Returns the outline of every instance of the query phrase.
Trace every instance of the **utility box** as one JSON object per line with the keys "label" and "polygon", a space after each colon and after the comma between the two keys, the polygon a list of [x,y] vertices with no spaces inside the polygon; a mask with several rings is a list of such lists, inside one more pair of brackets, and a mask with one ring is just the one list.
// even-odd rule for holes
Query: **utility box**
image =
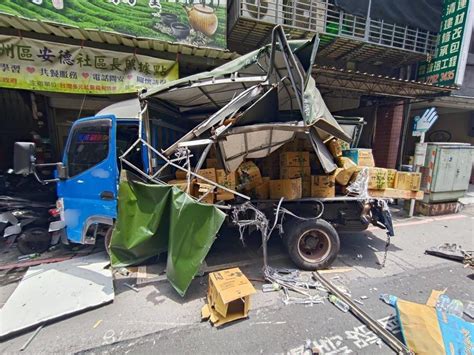
{"label": "utility box", "polygon": [[425,193],[423,200],[426,203],[455,201],[463,196],[468,188],[474,155],[474,147],[467,143],[428,143],[427,148],[424,166],[421,168],[422,178],[421,188]]}

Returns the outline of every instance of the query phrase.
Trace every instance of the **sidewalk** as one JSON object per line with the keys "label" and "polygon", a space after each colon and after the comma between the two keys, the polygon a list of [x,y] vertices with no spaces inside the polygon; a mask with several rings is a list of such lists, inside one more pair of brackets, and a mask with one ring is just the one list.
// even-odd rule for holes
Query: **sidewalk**
{"label": "sidewalk", "polygon": [[[116,297],[112,304],[45,326],[24,353],[53,352],[75,352],[127,339],[133,339],[144,335],[186,326],[198,325],[200,321],[200,309],[204,303],[207,287],[207,276],[197,277],[192,283],[185,297],[181,298],[167,281],[155,281],[163,264],[145,268],[133,269],[131,274],[126,276],[116,272],[114,283]],[[371,226],[365,233],[351,233],[341,234],[341,251],[332,268],[345,271],[331,276],[340,275],[343,280],[352,281],[371,278],[381,278],[425,267],[434,267],[441,264],[452,263],[453,267],[459,267],[459,264],[423,254],[426,248],[448,242],[455,242],[470,250],[474,249],[472,237],[474,218],[474,207],[465,208],[460,214],[435,217],[395,218],[395,236],[392,240],[385,269],[376,263],[383,258],[386,237],[384,231]],[[244,273],[253,283],[258,292],[252,298],[251,312],[250,316],[254,321],[258,319],[259,310],[265,308],[279,309],[283,307],[280,292],[264,293],[260,292],[263,281],[261,272],[262,260],[259,248],[259,242],[255,235],[247,239],[247,247],[242,246],[237,231],[219,236],[207,259],[208,266],[238,261]],[[294,267],[289,259],[279,238],[275,236],[270,240],[269,249],[270,265],[274,267]],[[0,345],[0,352],[17,352],[32,333],[28,333],[6,341]],[[124,283],[137,284],[138,293],[126,287]],[[7,290],[2,286],[2,294]]]}

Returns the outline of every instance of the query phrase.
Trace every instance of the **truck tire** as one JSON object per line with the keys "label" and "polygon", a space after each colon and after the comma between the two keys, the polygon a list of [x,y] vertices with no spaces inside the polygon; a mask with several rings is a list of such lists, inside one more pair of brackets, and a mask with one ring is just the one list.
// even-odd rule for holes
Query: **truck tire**
{"label": "truck tire", "polygon": [[293,262],[301,269],[311,271],[318,269],[326,268],[332,264],[338,254],[340,247],[340,242],[338,234],[331,224],[323,220],[313,220],[299,221],[296,223],[292,223],[286,227],[288,232],[285,238],[289,255]]}
{"label": "truck tire", "polygon": [[17,241],[17,247],[20,252],[25,255],[27,254],[42,253],[48,250],[50,246],[51,242],[51,236],[47,229],[42,227],[31,227],[26,229],[18,236]]}

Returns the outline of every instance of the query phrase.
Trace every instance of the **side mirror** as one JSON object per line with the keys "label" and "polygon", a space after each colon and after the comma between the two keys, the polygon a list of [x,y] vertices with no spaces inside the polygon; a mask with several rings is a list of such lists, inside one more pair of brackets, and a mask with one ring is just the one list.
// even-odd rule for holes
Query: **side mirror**
{"label": "side mirror", "polygon": [[65,166],[60,162],[58,163],[57,164],[57,177],[62,180],[67,179],[68,176],[67,171],[67,167]]}
{"label": "side mirror", "polygon": [[16,142],[14,145],[14,170],[15,174],[29,175],[29,174],[33,173],[33,165],[35,161],[35,144],[31,142]]}

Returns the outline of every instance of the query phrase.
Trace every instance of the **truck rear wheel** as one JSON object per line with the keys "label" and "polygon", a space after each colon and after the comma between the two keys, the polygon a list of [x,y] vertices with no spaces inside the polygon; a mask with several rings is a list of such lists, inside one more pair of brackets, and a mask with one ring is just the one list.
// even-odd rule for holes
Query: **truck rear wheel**
{"label": "truck rear wheel", "polygon": [[288,232],[285,239],[290,257],[295,264],[301,269],[310,271],[318,269],[327,268],[335,260],[340,248],[340,242],[338,234],[332,225],[325,221],[319,220],[313,220],[299,221],[287,226]]}

